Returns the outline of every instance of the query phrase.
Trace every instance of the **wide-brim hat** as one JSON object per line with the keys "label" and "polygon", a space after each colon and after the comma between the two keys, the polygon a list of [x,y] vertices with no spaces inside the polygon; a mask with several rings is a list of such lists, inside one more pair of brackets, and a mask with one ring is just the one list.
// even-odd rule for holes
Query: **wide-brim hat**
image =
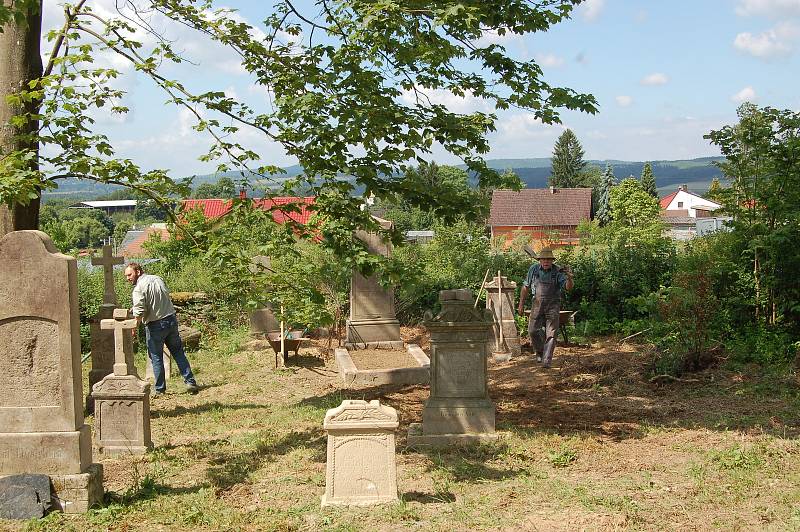
{"label": "wide-brim hat", "polygon": [[555,257],[553,253],[551,248],[542,248],[537,255],[536,259],[551,259],[555,260]]}

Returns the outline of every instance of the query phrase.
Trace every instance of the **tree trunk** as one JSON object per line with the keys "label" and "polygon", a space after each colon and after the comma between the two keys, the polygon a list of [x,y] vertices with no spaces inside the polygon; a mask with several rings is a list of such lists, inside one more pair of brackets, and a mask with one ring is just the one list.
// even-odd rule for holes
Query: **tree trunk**
{"label": "tree trunk", "polygon": [[[30,122],[21,128],[14,128],[9,123],[12,117],[24,113],[38,113],[39,101],[22,107],[10,106],[6,101],[6,96],[16,93],[23,89],[29,81],[41,77],[43,69],[40,52],[41,26],[41,0],[39,5],[29,10],[24,24],[18,24],[12,20],[7,23],[0,34],[0,157],[4,157],[15,150],[30,149],[38,152],[38,142],[26,143],[15,138],[18,134],[35,132],[38,128],[38,122]],[[0,236],[13,230],[38,229],[40,198],[36,198],[26,205],[16,203],[9,209],[7,205],[0,205]],[[14,4],[12,0],[1,0],[6,5]],[[39,167],[34,157],[34,166]]]}

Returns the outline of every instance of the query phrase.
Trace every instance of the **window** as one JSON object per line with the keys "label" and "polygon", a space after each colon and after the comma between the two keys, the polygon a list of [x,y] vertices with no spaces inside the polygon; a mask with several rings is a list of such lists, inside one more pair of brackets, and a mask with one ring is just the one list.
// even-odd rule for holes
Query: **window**
{"label": "window", "polygon": [[679,207],[677,208],[682,208],[683,206],[683,202],[678,202],[677,206]]}

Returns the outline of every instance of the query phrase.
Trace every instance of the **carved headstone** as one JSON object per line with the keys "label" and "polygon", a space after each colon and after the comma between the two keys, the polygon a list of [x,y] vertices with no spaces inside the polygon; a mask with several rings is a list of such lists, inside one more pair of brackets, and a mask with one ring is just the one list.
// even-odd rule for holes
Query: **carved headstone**
{"label": "carved headstone", "polygon": [[0,238],[0,476],[29,473],[49,474],[53,484],[58,508],[71,513],[82,512],[103,499],[102,465],[92,463],[91,431],[83,417],[77,277],[77,264],[74,258],[59,253],[48,236],[40,231],[17,231]]}
{"label": "carved headstone", "polygon": [[108,375],[93,387],[92,394],[95,401],[95,429],[98,449],[104,454],[115,455],[127,453],[142,454],[152,447],[150,428],[149,384],[138,378],[132,360],[133,356],[130,340],[131,332],[136,326],[136,320],[128,317],[128,309],[115,309],[113,318],[101,322],[102,329],[113,331],[115,343],[115,362],[113,366],[113,374]]}
{"label": "carved headstone", "polygon": [[493,335],[487,346],[489,352],[495,351],[500,338],[500,326],[503,331],[503,341],[510,351],[512,356],[519,356],[521,352],[521,346],[515,319],[515,311],[514,306],[516,283],[501,275],[499,287],[497,276],[485,285],[487,297],[487,307],[492,313],[494,320]]}
{"label": "carved headstone", "polygon": [[398,426],[398,418],[395,409],[382,405],[378,401],[346,400],[338,407],[327,411],[324,422],[324,428],[328,434],[327,450],[326,491],[322,498],[322,506],[341,505],[361,506],[398,501],[396,478],[395,443],[395,432]]}
{"label": "carved headstone", "polygon": [[420,444],[437,446],[495,438],[495,408],[489,397],[487,378],[487,340],[490,336],[493,323],[490,311],[473,309],[473,295],[471,290],[448,290],[440,292],[441,311],[435,318],[430,312],[426,313],[425,325],[431,333],[431,394],[423,411],[423,423],[410,425],[408,437],[409,445]]}
{"label": "carved headstone", "polygon": [[[393,289],[382,287],[376,276],[365,277],[355,269],[352,274],[350,298],[350,318],[347,322],[347,330],[346,347],[351,348],[365,347],[370,348],[402,348],[403,344],[400,334],[400,326],[396,316]],[[392,249],[391,243],[385,242],[379,234],[358,231],[355,236],[364,242],[369,252],[389,257]],[[376,218],[385,229],[392,228],[392,222]]]}
{"label": "carved headstone", "polygon": [[113,371],[114,355],[114,342],[112,332],[100,329],[100,322],[105,319],[111,319],[117,303],[113,273],[113,266],[124,264],[124,258],[119,256],[113,256],[111,245],[104,245],[102,258],[91,257],[92,266],[102,266],[104,273],[104,292],[103,303],[100,307],[97,314],[90,320],[90,337],[91,369],[89,375],[89,393],[86,399],[87,412],[94,413],[94,403],[91,391],[94,385]]}

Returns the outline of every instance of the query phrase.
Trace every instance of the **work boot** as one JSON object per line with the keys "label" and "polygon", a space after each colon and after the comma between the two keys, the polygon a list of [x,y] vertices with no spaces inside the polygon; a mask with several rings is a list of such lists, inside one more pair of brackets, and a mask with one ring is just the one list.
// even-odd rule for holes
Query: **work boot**
{"label": "work boot", "polygon": [[188,383],[187,382],[186,387],[187,392],[191,394],[195,394],[199,392],[200,388],[199,387],[196,383]]}
{"label": "work boot", "polygon": [[537,353],[536,358],[537,363],[542,363],[543,357],[542,359],[542,355]]}

